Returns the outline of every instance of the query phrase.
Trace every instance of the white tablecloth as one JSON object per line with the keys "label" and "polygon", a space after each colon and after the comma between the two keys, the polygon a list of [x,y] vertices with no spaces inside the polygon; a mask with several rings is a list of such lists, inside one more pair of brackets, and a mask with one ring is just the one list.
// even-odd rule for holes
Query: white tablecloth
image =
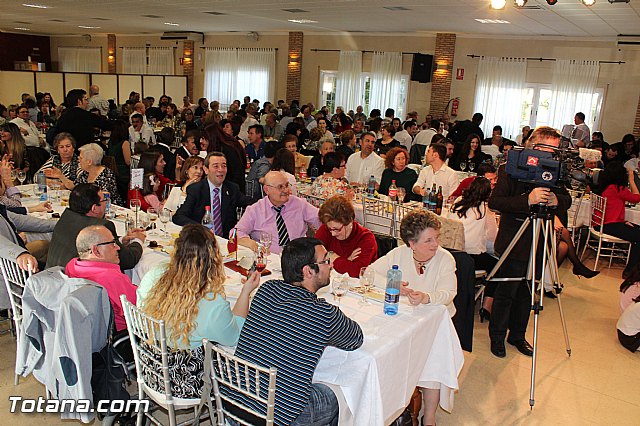
{"label": "white tablecloth", "polygon": [[[587,226],[587,228],[590,224],[591,206],[591,199],[583,199],[581,203],[577,218],[576,219],[576,227]],[[625,210],[625,220],[636,224],[640,224],[640,206],[636,206],[634,207],[627,207]]]}

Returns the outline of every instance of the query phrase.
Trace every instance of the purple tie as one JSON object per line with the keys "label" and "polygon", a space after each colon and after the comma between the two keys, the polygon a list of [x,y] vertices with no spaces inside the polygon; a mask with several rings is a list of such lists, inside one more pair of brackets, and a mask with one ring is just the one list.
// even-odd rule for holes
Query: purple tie
{"label": "purple tie", "polygon": [[212,211],[214,230],[215,235],[222,236],[223,232],[222,228],[221,207],[219,194],[220,190],[219,188],[213,188],[212,205]]}

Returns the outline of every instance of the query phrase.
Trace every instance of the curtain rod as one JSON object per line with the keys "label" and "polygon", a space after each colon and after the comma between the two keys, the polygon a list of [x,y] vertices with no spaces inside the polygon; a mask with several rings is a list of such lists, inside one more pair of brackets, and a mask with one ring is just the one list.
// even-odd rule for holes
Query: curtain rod
{"label": "curtain rod", "polygon": [[[271,49],[277,51],[280,49],[278,48],[272,48],[266,47],[263,47],[259,48],[220,48],[223,49],[237,49],[241,50],[246,49]],[[198,48],[201,49],[207,49],[212,48],[214,49],[219,48],[221,47],[202,46]]]}
{"label": "curtain rod", "polygon": [[[340,52],[344,50],[342,49],[310,49],[311,51],[316,52]],[[421,54],[423,53],[415,52],[399,52],[403,55],[412,55]],[[362,53],[374,53],[379,51],[367,50],[361,50]]]}
{"label": "curtain rod", "polygon": [[[532,58],[526,57],[528,58],[523,58],[529,61],[555,61],[558,59],[552,58]],[[600,60],[602,61],[597,61],[601,64],[624,64],[627,62],[623,61],[604,61]],[[484,57],[481,55],[469,54],[466,56],[473,58],[480,58]]]}
{"label": "curtain rod", "polygon": [[179,47],[175,46],[121,46],[117,47],[120,49],[129,48],[159,48],[157,47],[164,48],[171,48],[176,49]]}
{"label": "curtain rod", "polygon": [[84,49],[93,49],[97,48],[102,49],[102,46],[58,46],[58,48],[65,48]]}

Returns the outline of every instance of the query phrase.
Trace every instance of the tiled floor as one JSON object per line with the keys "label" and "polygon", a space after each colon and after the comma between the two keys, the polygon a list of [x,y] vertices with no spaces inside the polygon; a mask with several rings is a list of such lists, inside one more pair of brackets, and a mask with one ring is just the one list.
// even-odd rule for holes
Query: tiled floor
{"label": "tiled floor", "polygon": [[[531,359],[521,355],[512,347],[507,344],[507,357],[499,360],[490,353],[486,323],[476,322],[473,353],[465,353],[465,365],[460,377],[460,391],[457,396],[453,413],[449,414],[440,410],[438,416],[438,425],[476,425],[480,424],[575,425],[593,424],[602,425],[638,425],[640,417],[640,403],[638,387],[640,380],[640,353],[632,354],[620,346],[616,338],[615,325],[619,315],[618,298],[621,271],[620,267],[607,268],[593,280],[576,279],[566,265],[559,273],[566,284],[562,299],[571,342],[572,356],[567,355],[556,301],[545,299],[545,308],[539,319],[538,357],[534,409],[529,408],[529,395]],[[27,398],[44,394],[42,386],[31,377],[22,380],[17,388],[13,384],[14,343],[10,335],[2,335],[0,341],[0,411],[5,417],[0,424],[22,425],[63,424],[56,415],[27,415],[9,414],[9,396],[17,394]],[[531,320],[529,328],[529,337],[532,344],[533,324]]]}

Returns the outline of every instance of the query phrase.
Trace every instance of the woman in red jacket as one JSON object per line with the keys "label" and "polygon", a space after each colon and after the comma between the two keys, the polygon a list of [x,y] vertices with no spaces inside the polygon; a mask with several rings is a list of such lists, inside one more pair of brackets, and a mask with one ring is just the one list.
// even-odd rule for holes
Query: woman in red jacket
{"label": "woman in red jacket", "polygon": [[328,251],[333,252],[330,256],[333,263],[333,268],[339,273],[347,273],[352,277],[359,277],[360,269],[373,263],[377,258],[377,243],[372,232],[354,221],[355,217],[354,209],[350,201],[343,196],[338,195],[328,199],[319,209],[319,218],[322,224],[315,235],[323,244]]}
{"label": "woman in red jacket", "polygon": [[626,268],[623,272],[623,278],[629,276],[633,269],[633,266],[640,263],[640,226],[625,220],[625,202],[636,204],[640,202],[640,192],[635,183],[632,170],[625,169],[622,163],[615,161],[606,165],[602,178],[602,188],[604,188],[601,195],[607,200],[604,220],[603,233],[611,235],[632,243],[631,251]]}

